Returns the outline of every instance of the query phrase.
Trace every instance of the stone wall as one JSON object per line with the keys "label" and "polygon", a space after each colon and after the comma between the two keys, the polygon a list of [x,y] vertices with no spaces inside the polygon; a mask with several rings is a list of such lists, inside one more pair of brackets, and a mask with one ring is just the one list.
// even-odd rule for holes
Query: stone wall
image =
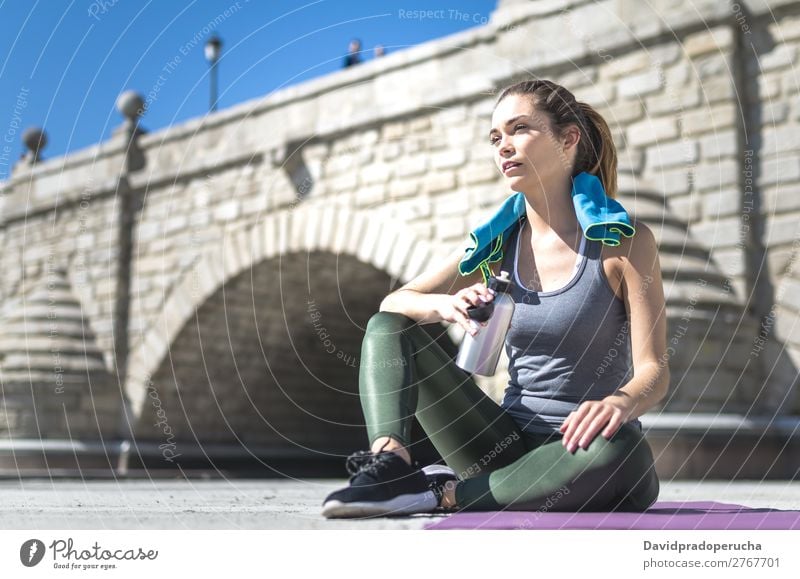
{"label": "stone wall", "polygon": [[[49,259],[76,275],[76,262],[85,261],[85,282],[73,282],[113,374],[112,322],[118,266],[131,272],[125,387],[140,420],[136,436],[159,440],[146,421],[155,391],[183,437],[231,442],[241,435],[278,446],[280,435],[263,430],[264,419],[244,409],[248,383],[263,397],[251,407],[292,415],[290,393],[306,396],[309,409],[335,399],[308,393],[315,376],[353,396],[354,371],[343,372],[328,355],[305,365],[302,349],[288,346],[297,330],[312,353],[316,347],[305,303],[353,303],[353,314],[338,312],[329,332],[355,356],[366,319],[388,293],[464,243],[466,235],[509,194],[492,163],[487,135],[494,97],[502,86],[532,76],[554,79],[600,110],[612,128],[620,159],[620,201],[659,238],[669,323],[671,390],[663,412],[798,413],[800,400],[794,393],[800,338],[794,327],[798,312],[795,223],[800,207],[793,197],[800,184],[798,84],[791,68],[800,35],[800,6],[795,2],[635,1],[503,0],[489,24],[301,84],[222,112],[140,137],[137,142],[146,160],[144,169],[124,175],[124,151],[117,141],[17,171],[4,189],[6,200],[0,236],[7,276],[0,283],[0,296],[7,312],[24,297],[24,279],[40,277]],[[119,180],[123,174],[133,209],[131,261],[117,264]],[[285,368],[273,376],[253,345],[263,334]],[[324,451],[327,419],[312,419],[303,439]],[[506,377],[502,373],[480,384],[498,400]],[[228,425],[214,399],[231,400],[235,420]],[[329,277],[315,292],[309,289],[310,268]],[[89,212],[80,201],[88,183],[95,183]],[[237,375],[237,351],[249,359],[242,378]],[[344,411],[348,424],[358,420],[357,408],[351,404]],[[337,438],[337,448],[353,443],[352,431]],[[179,402],[186,386],[192,403]],[[213,354],[211,367],[202,352]]]}

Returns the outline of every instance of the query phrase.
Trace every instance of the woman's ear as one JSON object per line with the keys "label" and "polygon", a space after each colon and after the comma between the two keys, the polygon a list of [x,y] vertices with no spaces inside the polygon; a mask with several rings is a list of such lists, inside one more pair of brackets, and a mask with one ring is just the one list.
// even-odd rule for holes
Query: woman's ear
{"label": "woman's ear", "polygon": [[562,143],[565,150],[567,150],[573,147],[577,147],[581,137],[579,128],[575,125],[570,125],[564,132],[563,137],[564,139]]}

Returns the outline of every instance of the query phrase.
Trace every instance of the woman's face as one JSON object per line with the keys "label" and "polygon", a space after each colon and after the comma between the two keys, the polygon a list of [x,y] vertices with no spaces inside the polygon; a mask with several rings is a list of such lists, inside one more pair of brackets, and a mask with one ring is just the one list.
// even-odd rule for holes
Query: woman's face
{"label": "woman's face", "polygon": [[489,137],[495,163],[512,190],[523,192],[542,188],[542,183],[547,184],[571,175],[578,136],[577,127],[572,127],[560,137],[554,132],[548,114],[535,109],[531,95],[509,95],[497,104],[492,116],[492,124]]}

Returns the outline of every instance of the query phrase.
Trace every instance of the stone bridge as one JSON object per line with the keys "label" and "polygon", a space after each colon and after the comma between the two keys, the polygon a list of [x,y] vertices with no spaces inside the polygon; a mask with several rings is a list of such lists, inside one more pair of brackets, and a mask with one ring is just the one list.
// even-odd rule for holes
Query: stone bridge
{"label": "stone bridge", "polygon": [[[43,467],[124,468],[126,463],[164,466],[235,458],[253,461],[337,458],[366,444],[357,390],[360,344],[366,323],[385,295],[466,242],[466,234],[510,195],[493,165],[486,136],[495,94],[506,84],[532,76],[554,79],[600,110],[612,128],[620,159],[620,202],[653,230],[659,241],[668,319],[670,394],[658,410],[645,418],[661,474],[673,476],[792,476],[796,472],[798,398],[795,388],[800,347],[797,257],[800,178],[800,92],[792,67],[800,41],[800,9],[797,2],[682,0],[591,2],[576,0],[501,0],[490,23],[307,82],[205,117],[149,133],[136,124],[137,99],[129,94],[118,103],[126,120],[109,141],[63,157],[41,160],[34,149],[2,186],[0,312],[0,375],[4,407],[0,420],[2,467],[15,473]],[[460,338],[457,328],[425,326],[451,352]],[[479,383],[498,400],[507,376],[501,369],[496,377]]]}

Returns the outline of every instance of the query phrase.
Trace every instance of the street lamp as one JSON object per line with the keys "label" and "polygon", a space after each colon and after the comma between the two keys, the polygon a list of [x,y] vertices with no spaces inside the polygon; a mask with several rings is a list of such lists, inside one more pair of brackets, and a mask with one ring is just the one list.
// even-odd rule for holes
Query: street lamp
{"label": "street lamp", "polygon": [[215,35],[208,39],[205,45],[205,56],[210,64],[210,102],[209,109],[211,113],[217,109],[217,65],[221,50],[222,42],[220,38]]}

